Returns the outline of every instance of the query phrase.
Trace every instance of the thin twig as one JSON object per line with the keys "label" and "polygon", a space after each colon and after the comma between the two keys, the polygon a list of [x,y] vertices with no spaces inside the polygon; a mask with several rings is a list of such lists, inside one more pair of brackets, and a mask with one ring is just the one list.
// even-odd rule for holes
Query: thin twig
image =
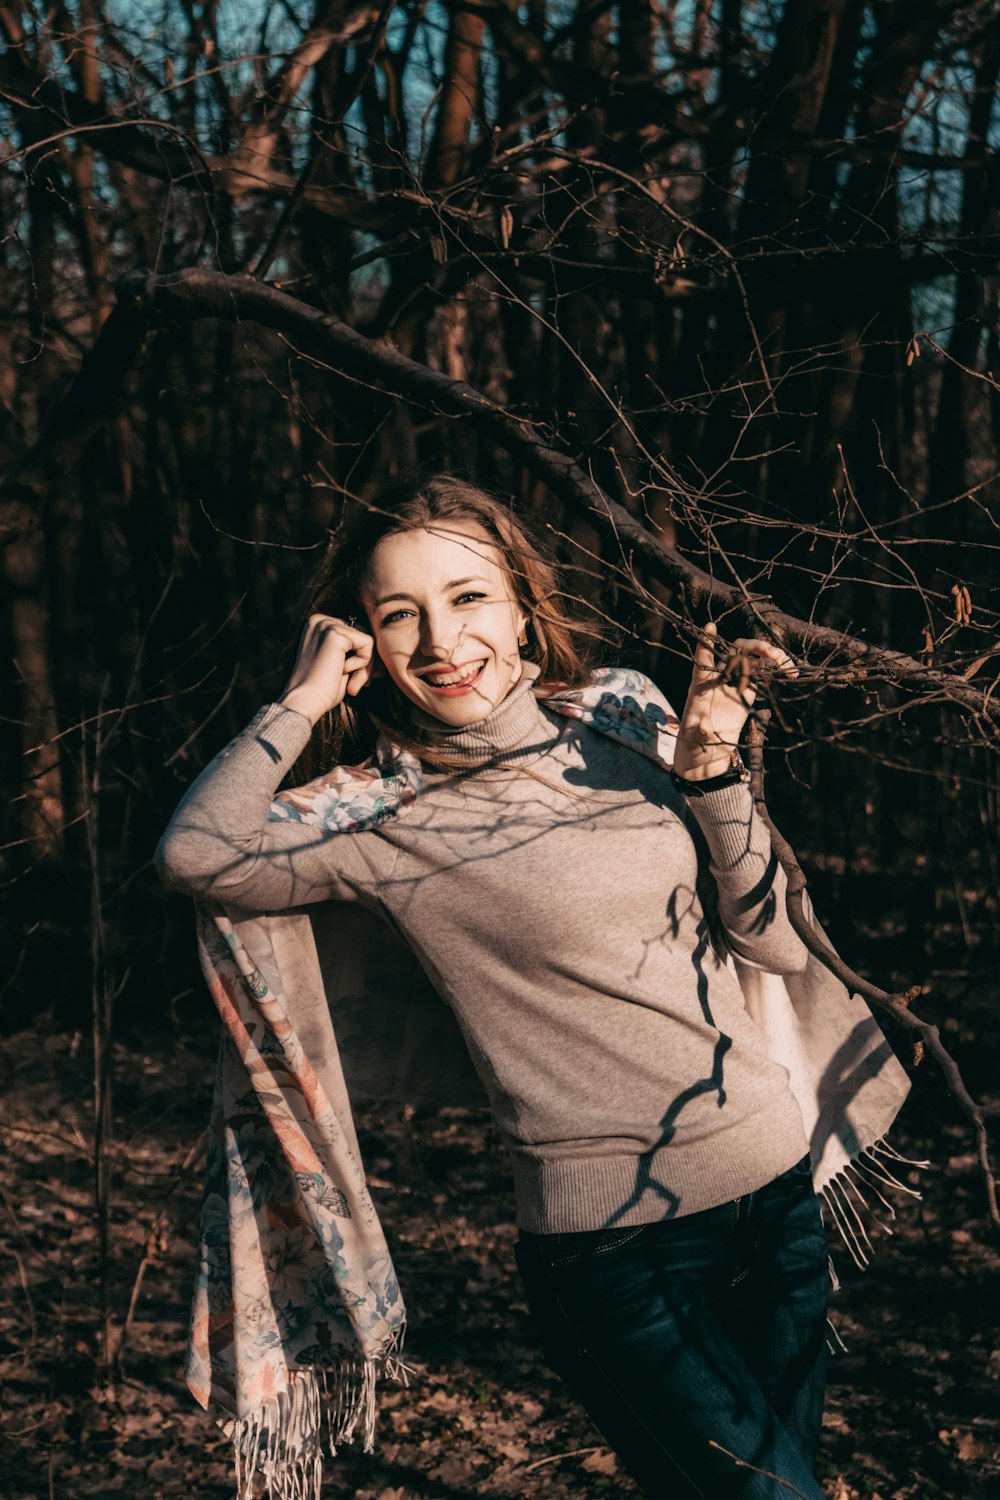
{"label": "thin twig", "polygon": [[[36,1314],[24,1263],[19,1251],[12,1246],[11,1251],[15,1258],[18,1270],[19,1278],[25,1296],[29,1317],[32,1345],[37,1341],[38,1333]],[[15,1209],[5,1189],[0,1184],[0,1193],[7,1213],[10,1218],[15,1230],[29,1251],[31,1247],[22,1227]]]}
{"label": "thin twig", "polygon": [[530,1473],[543,1467],[566,1459],[577,1458],[600,1452],[606,1451],[602,1445],[598,1445],[547,1456],[535,1461],[517,1472],[524,1474]]}
{"label": "thin twig", "polygon": [[168,1189],[165,1202],[146,1236],[143,1253],[135,1278],[126,1315],[114,1354],[114,1367],[117,1375],[122,1376],[125,1350],[136,1312],[146,1269],[155,1260],[159,1247],[159,1241],[169,1210],[170,1200],[187,1172],[198,1158],[206,1145],[209,1132],[207,1127],[190,1148],[175,1171],[173,1179]]}
{"label": "thin twig", "polygon": [[782,1485],[803,1500],[810,1500],[797,1486],[773,1473],[759,1468],[736,1456],[717,1442],[710,1439],[709,1445],[724,1454],[740,1467],[762,1475]]}
{"label": "thin twig", "polygon": [[[317,141],[314,152],[295,185],[291,195],[252,273],[259,280],[263,280],[272,265],[287,231],[326,156],[323,144]],[[327,126],[327,132],[331,137],[341,127],[346,116],[359,96],[374,63],[396,0],[385,0],[375,24],[365,56],[356,67],[352,85],[337,112],[336,118]]]}
{"label": "thin twig", "polygon": [[753,797],[757,812],[769,830],[773,849],[786,877],[786,905],[791,925],[809,951],[848,988],[914,1035],[914,1064],[918,1063],[926,1050],[937,1064],[954,1099],[974,1128],[978,1160],[985,1193],[988,1216],[995,1230],[1000,1231],[1000,1208],[997,1197],[997,1183],[990,1156],[990,1146],[983,1110],[968,1091],[957,1063],[941,1040],[939,1029],[911,1012],[911,1003],[923,990],[918,983],[903,991],[891,993],[864,979],[840,957],[811,924],[806,911],[807,880],[793,848],[773,823],[764,795],[763,746],[771,710],[762,707],[753,712],[748,733],[748,759]]}

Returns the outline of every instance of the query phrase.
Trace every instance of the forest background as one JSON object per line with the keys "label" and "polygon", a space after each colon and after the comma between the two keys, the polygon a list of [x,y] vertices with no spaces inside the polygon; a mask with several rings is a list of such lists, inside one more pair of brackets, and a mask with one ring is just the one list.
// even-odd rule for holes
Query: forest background
{"label": "forest background", "polygon": [[[804,866],[820,913],[853,967],[892,994],[920,985],[913,1009],[939,1031],[973,1096],[996,1113],[997,942],[1000,931],[998,618],[1000,21],[994,1],[865,0],[281,0],[0,0],[0,474],[2,889],[3,1228],[0,1255],[5,1496],[229,1495],[227,1447],[185,1395],[180,1370],[216,1029],[197,967],[189,905],[158,887],[150,856],[172,808],[200,767],[283,687],[300,629],[303,581],[344,512],[414,465],[463,470],[515,498],[565,566],[574,605],[622,659],[683,699],[694,630],[711,615],[724,638],[773,632],[798,659],[801,675],[773,700],[767,752],[769,806]],[[512,1265],[511,1189],[486,1116],[367,1107],[360,1120],[365,1158],[411,1308],[415,1390],[386,1398],[375,1457],[346,1453],[331,1464],[331,1494],[424,1497],[635,1494],[583,1416],[539,1362]],[[934,1164],[869,1272],[846,1279],[835,1317],[849,1348],[834,1363],[823,1462],[831,1496],[987,1496],[1000,1476],[1000,1422],[988,1308],[998,1266],[976,1128],[942,1073],[925,1059],[896,1144]],[[911,1064],[913,1034],[888,1021],[892,1042]]]}

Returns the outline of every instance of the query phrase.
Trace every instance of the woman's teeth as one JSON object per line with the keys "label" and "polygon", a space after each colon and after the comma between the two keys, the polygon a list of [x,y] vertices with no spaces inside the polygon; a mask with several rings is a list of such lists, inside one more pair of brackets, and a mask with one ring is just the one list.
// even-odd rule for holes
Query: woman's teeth
{"label": "woman's teeth", "polygon": [[435,687],[454,687],[470,682],[476,677],[485,665],[485,660],[480,660],[459,672],[448,676],[432,676],[424,679]]}

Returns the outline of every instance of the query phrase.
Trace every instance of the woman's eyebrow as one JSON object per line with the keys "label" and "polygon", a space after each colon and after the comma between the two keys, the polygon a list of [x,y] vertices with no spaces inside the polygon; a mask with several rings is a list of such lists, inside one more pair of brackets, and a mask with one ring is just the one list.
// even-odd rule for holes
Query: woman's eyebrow
{"label": "woman's eyebrow", "polygon": [[[451,581],[443,586],[442,592],[449,592],[458,587],[475,581],[484,582],[490,581],[479,575],[472,576]],[[414,596],[404,592],[399,592],[383,596],[374,601],[375,607],[379,607],[388,602],[400,600],[408,600],[415,603]]]}

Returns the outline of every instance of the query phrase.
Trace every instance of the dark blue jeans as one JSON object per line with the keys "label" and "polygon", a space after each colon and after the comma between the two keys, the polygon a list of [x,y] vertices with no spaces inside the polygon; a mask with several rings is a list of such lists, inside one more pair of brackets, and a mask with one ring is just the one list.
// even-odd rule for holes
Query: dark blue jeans
{"label": "dark blue jeans", "polygon": [[643,1225],[544,1236],[521,1231],[515,1253],[547,1362],[565,1381],[650,1500],[823,1500],[813,1469],[822,1413],[828,1279],[826,1240],[806,1158],[766,1186],[746,1197],[703,1212]]}

